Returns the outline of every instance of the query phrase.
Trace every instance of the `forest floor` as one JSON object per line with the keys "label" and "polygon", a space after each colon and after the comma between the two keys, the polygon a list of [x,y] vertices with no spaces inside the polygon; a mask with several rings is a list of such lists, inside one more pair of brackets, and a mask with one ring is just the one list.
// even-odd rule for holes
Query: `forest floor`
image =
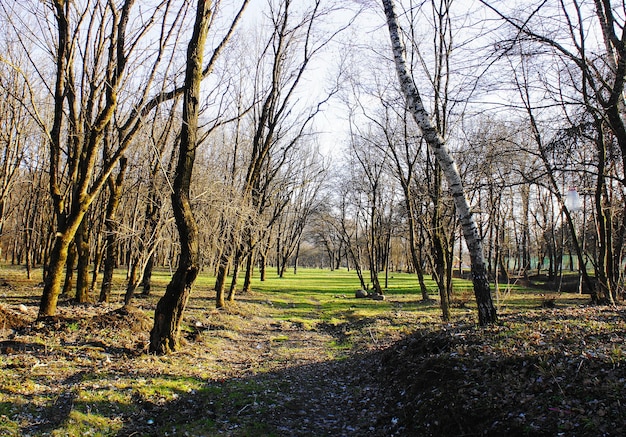
{"label": "forest floor", "polygon": [[[213,310],[209,291],[194,292],[185,315],[182,350],[164,357],[147,354],[148,336],[157,297],[137,299],[133,307],[121,308],[119,304],[75,305],[63,301],[56,317],[36,322],[38,299],[41,291],[35,284],[12,277],[0,282],[0,436],[176,436],[518,436],[626,436],[626,311],[623,307],[587,306],[585,296],[560,296],[548,305],[521,311],[502,309],[496,326],[477,328],[474,315],[459,301],[452,322],[443,324],[436,314],[436,303],[408,300],[392,294],[371,313],[356,310],[353,296],[338,295],[300,300],[259,292],[243,295],[226,310]],[[324,310],[336,301],[344,310],[328,318]]]}

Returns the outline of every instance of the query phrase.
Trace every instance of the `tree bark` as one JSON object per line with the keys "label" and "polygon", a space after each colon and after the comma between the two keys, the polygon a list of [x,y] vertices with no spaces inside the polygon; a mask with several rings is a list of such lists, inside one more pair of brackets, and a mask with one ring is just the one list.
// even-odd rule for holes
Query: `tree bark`
{"label": "tree bark", "polygon": [[70,297],[73,288],[74,272],[74,268],[76,261],[76,250],[75,245],[71,244],[68,250],[68,254],[66,262],[66,272],[63,286],[62,291],[62,296]]}
{"label": "tree bark", "polygon": [[200,96],[200,85],[202,80],[203,54],[209,28],[211,13],[211,0],[198,0],[193,33],[188,45],[182,123],[178,160],[171,198],[175,220],[179,235],[181,249],[178,267],[162,298],[158,302],[154,319],[154,325],[150,334],[150,352],[164,354],[176,350],[179,345],[179,333],[182,316],[194,282],[199,270],[199,247],[198,228],[192,210],[190,200],[190,186],[198,141],[198,120]]}
{"label": "tree bark", "polygon": [[142,294],[144,296],[149,296],[151,292],[151,281],[152,273],[154,265],[154,255],[155,254],[151,253],[146,263],[143,274],[142,285],[141,283],[143,289]]}
{"label": "tree bark", "polygon": [[240,269],[241,267],[241,263],[243,256],[243,250],[240,246],[236,252],[234,259],[232,276],[228,296],[227,298],[229,302],[234,302],[235,298],[236,291],[238,283]]}
{"label": "tree bark", "polygon": [[470,255],[474,291],[478,309],[479,324],[482,326],[495,323],[497,319],[496,310],[493,303],[483,255],[482,244],[477,226],[466,197],[458,169],[454,160],[448,150],[442,137],[430,119],[429,115],[423,105],[420,94],[407,69],[403,45],[400,39],[398,22],[394,7],[393,0],[382,0],[387,21],[396,69],[402,91],[407,101],[407,106],[423,135],[425,140],[433,152],[445,175],[454,200]]}
{"label": "tree bark", "polygon": [[49,265],[45,278],[43,291],[39,309],[39,317],[52,316],[56,311],[58,297],[61,291],[61,280],[68,254],[68,250],[74,235],[69,235],[65,232],[65,218],[62,213],[65,208],[63,197],[57,179],[58,168],[60,167],[59,156],[61,148],[62,136],[61,132],[64,115],[64,106],[67,84],[66,79],[67,59],[70,48],[69,25],[65,12],[64,2],[57,0],[54,4],[56,14],[58,35],[56,59],[57,63],[56,78],[54,97],[54,118],[50,136],[49,154],[50,158],[50,176],[49,185],[55,213],[57,217],[57,232],[50,255]]}

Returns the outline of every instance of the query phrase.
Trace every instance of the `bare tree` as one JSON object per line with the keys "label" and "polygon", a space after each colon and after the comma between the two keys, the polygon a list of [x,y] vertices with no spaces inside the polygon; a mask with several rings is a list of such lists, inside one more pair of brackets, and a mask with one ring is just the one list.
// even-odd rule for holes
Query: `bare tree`
{"label": "bare tree", "polygon": [[[163,62],[184,28],[187,1],[177,8],[171,0],[163,0],[142,11],[142,19],[135,20],[135,0],[127,0],[120,3],[95,0],[80,3],[57,0],[50,2],[3,2],[2,6],[14,30],[14,35],[34,71],[35,78],[44,86],[50,82],[56,84],[49,90],[54,110],[50,127],[41,112],[33,110],[31,115],[41,127],[48,142],[50,169],[50,188],[55,218],[54,243],[50,252],[39,314],[41,318],[55,313],[69,249],[79,232],[78,240],[83,257],[88,257],[88,229],[81,228],[85,215],[104,187],[151,111],[161,103],[182,94],[184,88],[175,86],[168,91],[163,91],[165,86],[170,86],[177,67],[171,65],[162,71]],[[40,48],[49,50],[55,66],[54,78],[50,81],[41,61],[42,49],[29,53],[26,34],[40,43]],[[20,7],[37,12],[31,16],[39,21],[35,27],[50,30],[42,35],[32,33],[25,22],[18,20]],[[110,143],[112,148],[103,160],[102,147],[110,131],[116,135]],[[146,50],[148,34],[155,36],[153,50]],[[129,75],[128,70],[132,64],[146,75]],[[213,57],[223,50],[224,44],[217,44]],[[210,69],[205,68],[201,75],[206,76]],[[157,77],[165,77],[161,84]],[[181,59],[173,55],[170,59]]]}
{"label": "bare tree", "polygon": [[279,219],[277,237],[277,267],[279,276],[283,277],[289,260],[292,260],[295,275],[298,265],[298,258],[304,231],[314,212],[320,205],[320,190],[326,173],[317,150],[314,149],[304,152],[287,168],[285,173],[290,176],[292,188],[289,192],[289,202]]}
{"label": "bare tree", "polygon": [[[310,133],[310,127],[314,119],[320,112],[323,105],[337,90],[332,89],[316,103],[303,109],[298,107],[298,94],[302,89],[312,62],[343,28],[329,34],[318,35],[318,26],[329,12],[321,0],[314,0],[299,10],[300,5],[292,0],[282,0],[269,3],[270,35],[263,43],[256,69],[254,81],[255,102],[250,111],[252,133],[246,160],[242,166],[245,172],[239,190],[241,199],[251,213],[245,217],[237,216],[233,220],[223,217],[224,243],[221,250],[216,282],[216,307],[225,306],[225,287],[226,277],[231,265],[238,267],[245,256],[249,256],[254,250],[253,245],[264,239],[254,237],[251,232],[255,227],[255,220],[267,214],[269,222],[264,224],[267,229],[271,229],[277,215],[287,204],[285,194],[271,189],[281,183],[277,180],[281,174],[281,169],[289,163],[298,147],[308,144],[305,140]],[[244,233],[239,235],[230,232],[240,228]],[[267,209],[273,209],[274,213],[268,213]],[[244,223],[236,223],[243,218]]]}
{"label": "bare tree", "polygon": [[[178,156],[171,198],[174,215],[181,245],[178,266],[166,290],[165,294],[159,301],[155,312],[154,325],[150,334],[150,351],[156,353],[167,353],[177,349],[180,325],[185,307],[192,287],[200,268],[198,227],[191,207],[190,188],[196,152],[199,142],[198,122],[200,99],[200,87],[205,69],[203,65],[203,57],[208,33],[210,28],[212,15],[211,2],[204,0],[198,0],[193,34],[189,42],[187,52],[187,66],[185,78],[182,119],[182,125],[178,150]],[[247,4],[247,0],[244,0],[240,14]],[[216,58],[214,57],[209,61],[214,64]]]}
{"label": "bare tree", "polygon": [[150,334],[150,352],[167,353],[177,348],[180,323],[190,292],[199,270],[198,228],[192,210],[189,196],[191,180],[198,141],[198,120],[204,49],[209,28],[211,13],[211,3],[204,0],[198,0],[194,27],[187,51],[187,68],[185,78],[182,125],[176,170],[171,199],[181,244],[179,263],[165,294],[159,301],[155,312],[154,325]]}
{"label": "bare tree", "polygon": [[[594,146],[594,156],[575,166],[559,165],[559,170],[568,174],[568,179],[586,180],[591,183],[581,189],[593,197],[597,244],[594,253],[594,265],[597,282],[592,283],[586,273],[584,255],[570,212],[566,207],[563,211],[573,240],[585,286],[595,301],[614,301],[623,285],[619,285],[620,268],[616,263],[622,256],[621,236],[625,227],[623,205],[614,202],[623,196],[625,181],[623,176],[626,165],[626,125],[624,96],[626,47],[623,8],[625,3],[598,0],[591,2],[573,0],[557,2],[537,2],[522,10],[483,0],[483,4],[506,24],[509,34],[504,36],[499,44],[502,54],[515,59],[516,64],[529,53],[536,55],[521,64],[528,74],[525,78],[518,74],[521,84],[532,80],[531,92],[526,88],[520,93],[536,138],[544,150],[562,146],[565,138]],[[541,114],[545,111],[546,102],[561,110],[554,130],[545,131]],[[560,66],[560,68],[538,75],[532,72],[533,62]],[[540,106],[533,91],[538,84],[545,94]],[[561,198],[565,187],[552,187],[555,194],[561,192]],[[580,174],[594,174],[591,182]],[[545,17],[550,17],[550,26],[545,26]]]}

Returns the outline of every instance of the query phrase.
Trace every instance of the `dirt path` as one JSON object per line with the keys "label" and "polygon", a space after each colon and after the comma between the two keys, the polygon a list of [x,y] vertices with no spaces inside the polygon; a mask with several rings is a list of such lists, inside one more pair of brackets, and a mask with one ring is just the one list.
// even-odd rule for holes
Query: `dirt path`
{"label": "dirt path", "polygon": [[[269,303],[249,302],[236,310],[218,312],[192,306],[185,319],[184,348],[171,356],[157,357],[146,354],[151,308],[121,309],[113,305],[62,307],[57,318],[35,323],[35,306],[6,306],[2,308],[4,334],[0,346],[5,373],[3,402],[30,402],[31,406],[11,415],[11,424],[19,423],[19,435],[45,435],[73,420],[77,410],[123,410],[116,419],[124,423],[113,435],[163,435],[185,427],[187,423],[203,416],[211,419],[206,432],[192,427],[188,435],[246,435],[253,430],[252,435],[317,436],[327,435],[340,436],[373,435],[378,428],[376,370],[368,360],[368,347],[361,347],[363,354],[354,355],[355,345],[347,342],[346,325],[320,324],[316,327],[304,327],[303,323],[277,319],[275,308]],[[159,381],[177,376],[201,381],[200,387],[182,395],[158,398],[138,394],[135,384],[147,380]],[[81,405],[82,399],[103,388],[132,391],[132,405],[97,406]],[[16,382],[21,389],[5,389]]]}

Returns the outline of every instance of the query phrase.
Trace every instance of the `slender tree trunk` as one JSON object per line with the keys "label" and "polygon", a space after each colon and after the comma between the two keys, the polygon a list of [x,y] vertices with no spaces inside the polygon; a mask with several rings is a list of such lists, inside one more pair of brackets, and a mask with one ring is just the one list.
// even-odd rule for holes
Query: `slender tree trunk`
{"label": "slender tree trunk", "polygon": [[215,289],[216,293],[216,308],[221,308],[225,307],[225,286],[229,268],[230,266],[230,258],[227,252],[229,249],[226,247],[224,247],[219,259],[217,272],[216,277]]}
{"label": "slender tree trunk", "polygon": [[124,300],[125,305],[130,305],[135,293],[141,279],[139,276],[139,270],[142,268],[139,266],[139,262],[133,262],[129,269],[127,285]]}
{"label": "slender tree trunk", "polygon": [[233,302],[235,299],[236,289],[238,284],[239,274],[241,266],[242,253],[242,249],[238,248],[236,252],[234,261],[233,266],[233,272],[231,280],[231,284],[229,290],[228,296],[227,298],[229,302]]}
{"label": "slender tree trunk", "polygon": [[435,229],[432,234],[433,256],[433,269],[440,297],[440,305],[442,313],[442,319],[447,322],[450,318],[450,298],[446,283],[446,261],[444,253],[444,241],[439,229]]}
{"label": "slender tree trunk", "polygon": [[293,274],[296,275],[298,270],[299,257],[300,253],[301,243],[299,238],[298,240],[294,256],[293,267]]}
{"label": "slender tree trunk", "polygon": [[260,258],[260,281],[263,282],[266,280],[267,264],[267,258],[266,254],[263,251],[259,254]]}
{"label": "slender tree trunk", "polygon": [[477,302],[479,323],[482,326],[496,322],[497,318],[496,310],[493,303],[483,255],[483,251],[479,231],[467,200],[459,173],[455,163],[447,148],[441,135],[434,126],[428,114],[423,105],[420,94],[407,69],[404,54],[405,50],[401,41],[397,17],[392,0],[382,0],[387,20],[396,68],[401,88],[406,99],[410,111],[423,134],[424,138],[433,151],[448,181],[464,233],[470,256],[475,297]]}
{"label": "slender tree trunk", "polygon": [[101,289],[99,299],[100,302],[109,302],[112,289],[113,276],[119,254],[119,246],[117,243],[117,239],[115,235],[117,232],[117,225],[112,221],[105,219],[105,224],[107,236],[106,237],[106,254],[104,258],[103,279],[102,277]]}
{"label": "slender tree trunk", "polygon": [[112,281],[114,270],[117,265],[117,259],[119,255],[118,238],[119,225],[117,221],[117,212],[122,195],[122,190],[127,164],[127,158],[123,156],[120,160],[118,173],[116,177],[110,175],[107,182],[109,193],[109,199],[107,203],[104,225],[105,225],[106,243],[103,277],[99,299],[100,302],[109,302],[112,287]]}
{"label": "slender tree trunk", "polygon": [[251,291],[251,282],[254,266],[254,251],[247,256],[246,262],[246,269],[244,282],[242,290],[243,295]]}
{"label": "slender tree trunk", "polygon": [[68,250],[68,254],[66,264],[66,272],[63,286],[62,291],[62,295],[66,296],[70,296],[73,287],[74,271],[74,267],[76,260],[76,249],[74,244],[71,244]]}
{"label": "slender tree trunk", "polygon": [[85,303],[89,302],[89,276],[90,254],[89,229],[87,223],[87,217],[84,217],[75,236],[75,240],[78,260],[77,265],[76,296],[76,301],[79,303]]}
{"label": "slender tree trunk", "polygon": [[102,265],[104,254],[104,249],[102,246],[102,236],[100,231],[96,243],[96,247],[94,255],[94,262],[93,269],[91,277],[90,286],[90,292],[92,293],[95,291],[99,276],[100,270]]}
{"label": "slender tree trunk", "polygon": [[179,155],[171,198],[175,220],[179,235],[181,249],[178,267],[166,289],[165,295],[159,300],[155,313],[154,324],[150,334],[150,352],[162,354],[176,350],[179,345],[179,332],[183,314],[194,282],[199,270],[199,247],[198,228],[192,210],[190,200],[190,187],[198,140],[198,118],[200,98],[200,86],[202,78],[203,56],[211,15],[211,2],[207,0],[198,0],[193,34],[188,45],[181,134]]}
{"label": "slender tree trunk", "polygon": [[[604,198],[606,187],[605,171],[606,167],[606,147],[603,136],[602,123],[598,121],[596,146],[598,153],[598,173],[595,193],[594,197],[596,213],[596,218],[598,241],[598,257],[596,277],[598,278],[596,292],[598,301],[614,304],[613,281],[612,269],[613,259],[611,236],[611,217],[604,203]],[[583,268],[581,265],[581,272]]]}
{"label": "slender tree trunk", "polygon": [[409,186],[405,188],[403,183],[403,187],[405,196],[405,205],[407,208],[408,218],[409,245],[411,260],[417,276],[423,301],[427,301],[429,299],[428,292],[424,279],[423,272],[419,257],[416,238],[416,222],[415,224],[413,201],[411,196]]}
{"label": "slender tree trunk", "polygon": [[[148,253],[148,259],[146,260],[142,275],[142,286],[143,288],[142,295],[146,296],[150,294],[151,290],[151,279],[153,270],[155,263],[155,252],[159,241],[158,237],[161,218],[161,209],[162,202],[159,196],[156,192],[156,187],[152,186],[152,193],[150,197],[149,205],[146,210],[143,239],[147,239],[149,242],[147,246],[144,250]],[[153,171],[153,179],[156,175],[156,171]]]}

